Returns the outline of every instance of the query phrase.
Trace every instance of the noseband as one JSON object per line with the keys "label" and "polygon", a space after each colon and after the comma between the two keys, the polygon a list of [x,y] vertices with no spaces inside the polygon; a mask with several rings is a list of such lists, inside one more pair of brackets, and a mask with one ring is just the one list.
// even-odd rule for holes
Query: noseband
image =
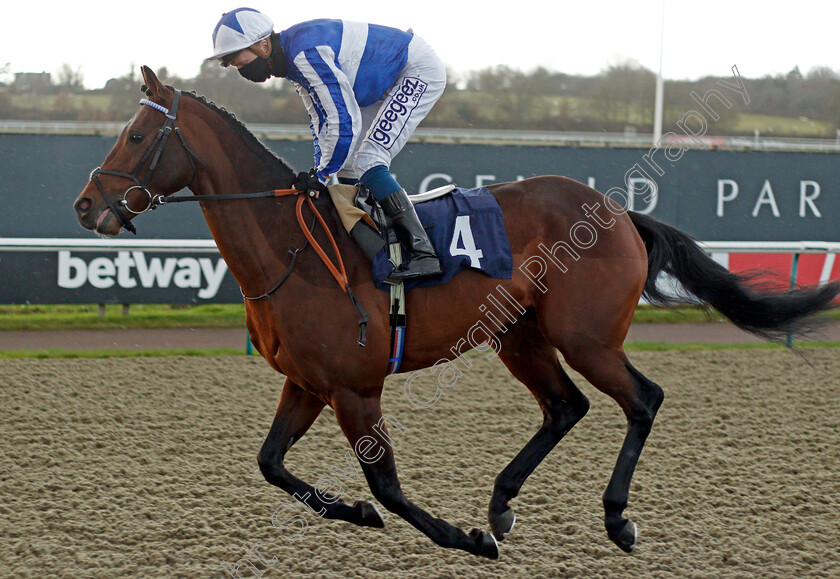
{"label": "noseband", "polygon": [[[146,99],[140,100],[140,104],[154,109],[164,114],[166,118],[154,140],[145,152],[133,170],[129,173],[107,170],[98,167],[90,174],[90,181],[94,183],[110,210],[117,218],[125,229],[136,235],[136,229],[123,212],[117,205],[124,207],[127,212],[137,215],[144,213],[155,208],[157,204],[147,186],[151,180],[169,136],[173,132],[177,135],[186,153],[193,173],[191,181],[195,179],[197,172],[196,161],[202,165],[206,165],[190,148],[175,123],[182,91],[175,89],[171,108],[168,109],[159,104]],[[122,199],[115,204],[107,195],[99,180],[99,175],[108,175],[128,179],[136,184],[125,190]],[[129,193],[136,189],[146,196],[146,206],[138,210],[131,207],[128,200]],[[145,181],[141,181],[140,176],[144,166],[151,156],[152,160],[145,174]]]}

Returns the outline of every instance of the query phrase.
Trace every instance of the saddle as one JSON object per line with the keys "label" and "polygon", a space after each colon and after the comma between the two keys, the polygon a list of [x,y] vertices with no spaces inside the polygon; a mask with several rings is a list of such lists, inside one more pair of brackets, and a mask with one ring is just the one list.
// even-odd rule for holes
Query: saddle
{"label": "saddle", "polygon": [[448,185],[423,194],[409,196],[441,260],[444,274],[431,278],[411,279],[397,285],[388,284],[387,278],[393,269],[401,263],[402,251],[388,218],[366,190],[350,185],[328,186],[331,197],[345,228],[371,260],[373,277],[376,287],[389,293],[391,298],[391,355],[389,361],[389,373],[396,372],[400,367],[405,330],[405,296],[411,289],[447,283],[457,273],[470,269],[477,270],[492,278],[511,279],[513,262],[500,208],[492,193],[486,188],[463,189]]}
{"label": "saddle", "polygon": [[[387,242],[389,244],[396,242],[396,237],[394,233],[390,218],[388,218],[376,202],[368,190],[363,187],[358,187],[353,202],[354,206],[360,210],[364,211],[380,232],[387,231],[389,236]],[[414,205],[442,197],[450,193],[457,188],[454,184],[450,184],[421,194],[409,195],[409,198]]]}

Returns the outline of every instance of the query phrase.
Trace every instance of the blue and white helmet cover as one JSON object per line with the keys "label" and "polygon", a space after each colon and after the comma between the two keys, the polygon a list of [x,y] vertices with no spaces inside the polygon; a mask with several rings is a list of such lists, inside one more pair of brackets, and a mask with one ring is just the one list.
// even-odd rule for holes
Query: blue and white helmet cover
{"label": "blue and white helmet cover", "polygon": [[273,32],[273,22],[269,17],[256,10],[243,7],[224,13],[214,29],[212,34],[214,53],[208,59],[218,59],[246,48],[268,37]]}

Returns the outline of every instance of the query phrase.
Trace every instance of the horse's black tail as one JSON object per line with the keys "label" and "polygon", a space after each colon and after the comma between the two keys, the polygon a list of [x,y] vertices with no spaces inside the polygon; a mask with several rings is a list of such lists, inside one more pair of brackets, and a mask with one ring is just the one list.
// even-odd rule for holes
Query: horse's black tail
{"label": "horse's black tail", "polygon": [[651,304],[672,305],[687,301],[676,296],[664,294],[656,285],[657,276],[663,271],[678,280],[687,291],[701,301],[704,307],[713,307],[740,328],[769,340],[781,342],[788,333],[804,335],[820,327],[826,320],[815,315],[833,308],[832,303],[840,293],[840,284],[833,282],[815,287],[775,291],[756,283],[753,276],[732,273],[709,257],[689,235],[643,214],[628,212],[645,245],[648,256],[648,272],[643,295]]}

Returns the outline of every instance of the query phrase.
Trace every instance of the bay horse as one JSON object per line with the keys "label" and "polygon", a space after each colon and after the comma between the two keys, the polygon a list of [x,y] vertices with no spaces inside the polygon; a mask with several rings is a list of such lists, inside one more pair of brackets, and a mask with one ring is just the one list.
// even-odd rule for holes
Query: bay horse
{"label": "bay horse", "polygon": [[[350,504],[293,476],[284,465],[284,457],[328,404],[355,454],[375,499],[440,545],[495,559],[499,556],[498,542],[511,531],[515,518],[510,504],[530,474],[589,409],[589,401],[568,376],[557,355],[595,387],[615,400],[626,415],[627,431],[603,498],[607,536],[627,553],[636,545],[637,526],[624,516],[633,472],[664,396],[662,389],[631,365],[622,347],[641,295],[666,306],[674,301],[655,286],[658,273],[667,272],[700,302],[721,312],[739,327],[771,339],[814,327],[815,315],[828,309],[840,292],[838,283],[786,291],[764,289],[714,263],[689,236],[648,216],[635,213],[581,183],[555,175],[489,186],[501,209],[514,261],[512,279],[497,280],[475,271],[462,272],[447,284],[412,290],[407,303],[408,324],[401,373],[412,373],[477,344],[463,340],[479,321],[492,330],[486,337],[510,372],[532,392],[545,417],[535,434],[495,479],[488,516],[491,533],[475,528],[469,534],[415,506],[402,492],[380,402],[389,359],[389,297],[372,282],[370,263],[343,230],[330,200],[324,195],[315,202],[343,257],[348,284],[369,316],[366,348],[356,344],[358,315],[314,251],[288,251],[307,245],[295,216],[295,197],[247,198],[251,192],[290,189],[296,174],[229,113],[202,98],[163,85],[150,68],[141,67],[147,96],[74,204],[81,226],[107,236],[117,235],[143,209],[186,187],[197,199],[223,258],[246,296],[262,296],[245,301],[248,331],[257,350],[285,379],[276,414],[257,461],[265,478],[325,517],[371,527],[385,526],[379,510],[367,500]],[[495,316],[493,326],[478,306],[499,287],[510,299],[509,317]],[[313,236],[326,245],[325,232],[317,228]],[[220,195],[243,197],[243,201],[218,200]],[[283,274],[286,282],[270,294]]]}

